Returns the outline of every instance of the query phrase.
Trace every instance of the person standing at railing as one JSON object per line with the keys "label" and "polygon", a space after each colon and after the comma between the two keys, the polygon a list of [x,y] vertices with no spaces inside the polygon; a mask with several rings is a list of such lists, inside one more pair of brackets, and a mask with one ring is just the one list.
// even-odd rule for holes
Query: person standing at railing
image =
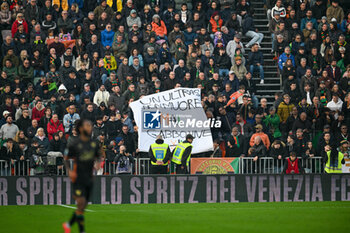
{"label": "person standing at railing", "polygon": [[337,150],[336,145],[332,145],[326,153],[325,162],[325,169],[324,169],[326,173],[342,173],[342,164],[345,164],[344,155],[343,153]]}
{"label": "person standing at railing", "polygon": [[295,152],[291,152],[289,158],[287,158],[287,162],[284,165],[283,174],[303,174],[304,172],[304,170],[301,163],[301,160],[297,158],[296,154]]}
{"label": "person standing at railing", "polygon": [[283,142],[279,140],[275,140],[272,144],[271,147],[270,154],[269,152],[270,157],[274,158],[276,163],[275,168],[274,168],[277,173],[279,173],[282,171],[283,165],[285,160],[288,156],[286,148],[284,142]]}
{"label": "person standing at railing", "polygon": [[116,157],[114,161],[117,165],[116,172],[118,175],[131,175],[132,173],[132,168],[134,163],[134,159],[132,155],[130,153],[126,152],[126,147],[123,145],[121,145],[119,149],[119,153]]}
{"label": "person standing at railing", "polygon": [[253,147],[255,143],[255,139],[256,137],[260,137],[260,138],[268,151],[269,147],[270,149],[270,141],[268,135],[263,132],[263,126],[261,124],[257,124],[255,127],[256,131],[256,133],[255,133],[251,136],[249,144]]}
{"label": "person standing at railing", "polygon": [[178,144],[174,150],[172,156],[172,162],[177,165],[176,166],[176,174],[187,174],[188,172],[189,161],[190,161],[192,149],[193,146],[191,145],[193,141],[194,137],[190,134],[188,134],[185,141]]}
{"label": "person standing at railing", "polygon": [[161,135],[158,135],[156,139],[155,143],[151,144],[148,155],[149,155],[151,162],[151,174],[167,174],[168,163],[170,159],[171,155],[170,149],[168,144],[164,143],[164,140]]}
{"label": "person standing at railing", "polygon": [[259,167],[259,158],[262,158],[267,156],[267,150],[260,136],[256,136],[254,139],[254,144],[249,148],[248,153],[248,157],[252,157],[253,158],[252,161],[247,161],[249,162],[253,162],[253,165],[251,166],[251,164],[246,164],[247,167],[253,167],[251,172],[255,173],[259,173],[260,172]]}
{"label": "person standing at railing", "polygon": [[240,134],[238,127],[233,127],[232,132],[229,138],[228,139],[226,149],[226,153],[225,157],[243,157],[246,155],[247,149],[248,144],[246,138],[245,140],[244,136]]}
{"label": "person standing at railing", "polygon": [[15,162],[20,156],[20,151],[18,147],[16,146],[11,138],[9,138],[5,144],[1,147],[0,152],[0,171],[1,171],[0,175],[3,176],[9,176],[11,173],[11,167],[13,167]]}

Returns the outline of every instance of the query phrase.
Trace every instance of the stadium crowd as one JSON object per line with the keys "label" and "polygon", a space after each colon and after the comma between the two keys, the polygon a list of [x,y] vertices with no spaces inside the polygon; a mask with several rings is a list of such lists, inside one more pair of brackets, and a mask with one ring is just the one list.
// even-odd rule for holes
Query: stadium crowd
{"label": "stadium crowd", "polygon": [[327,151],[338,147],[345,156],[349,156],[350,95],[350,11],[342,8],[337,0],[276,0],[265,0],[272,42],[271,53],[275,55],[276,68],[281,76],[281,90],[275,94],[275,101],[270,104],[266,98],[256,98],[257,88],[265,88],[264,58],[260,48],[264,36],[254,25],[254,10],[249,0],[63,0],[1,0],[0,21],[1,38],[0,111],[0,136],[1,144],[0,159],[8,162],[30,160],[30,166],[35,169],[49,152],[63,153],[67,143],[77,135],[73,123],[78,119],[90,119],[94,124],[93,135],[104,147],[108,161],[116,161],[148,155],[137,150],[137,130],[129,104],[145,95],[180,87],[196,87],[202,89],[202,103],[208,118],[221,119],[222,127],[212,129],[215,152],[206,155],[233,157],[247,156],[256,158],[270,156],[278,160],[286,159],[292,151],[302,158],[325,156]]}

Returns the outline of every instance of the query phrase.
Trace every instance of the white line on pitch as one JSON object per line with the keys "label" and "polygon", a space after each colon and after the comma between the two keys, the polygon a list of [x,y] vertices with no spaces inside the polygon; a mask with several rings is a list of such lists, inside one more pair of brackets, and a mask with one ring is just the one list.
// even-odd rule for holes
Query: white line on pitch
{"label": "white line on pitch", "polygon": [[[63,205],[57,205],[59,206],[72,209],[76,209],[76,207],[65,205],[61,204]],[[90,212],[95,212],[95,211],[87,209],[85,209],[85,211]]]}

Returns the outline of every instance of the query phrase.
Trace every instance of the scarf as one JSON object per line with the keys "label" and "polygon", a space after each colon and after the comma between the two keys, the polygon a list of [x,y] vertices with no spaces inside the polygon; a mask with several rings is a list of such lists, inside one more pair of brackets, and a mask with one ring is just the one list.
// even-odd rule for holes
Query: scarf
{"label": "scarf", "polygon": [[234,137],[236,142],[237,148],[240,148],[240,144],[239,141],[238,136],[236,136]]}
{"label": "scarf", "polygon": [[105,59],[106,63],[105,62],[105,67],[108,73],[109,75],[111,71],[111,60],[109,59]]}

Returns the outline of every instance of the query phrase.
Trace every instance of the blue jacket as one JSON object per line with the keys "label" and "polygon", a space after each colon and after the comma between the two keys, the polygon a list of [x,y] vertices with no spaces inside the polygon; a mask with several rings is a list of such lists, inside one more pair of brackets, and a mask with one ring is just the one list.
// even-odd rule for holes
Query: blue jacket
{"label": "blue jacket", "polygon": [[301,25],[300,29],[302,30],[305,29],[306,25],[308,22],[312,22],[313,24],[313,28],[317,30],[317,22],[315,18],[308,19],[307,17],[303,18],[301,21]]}
{"label": "blue jacket", "polygon": [[[348,20],[344,18],[342,22],[341,23],[340,27],[343,33],[344,32],[345,34],[346,31],[347,21]],[[339,28],[339,23],[338,26]]]}
{"label": "blue jacket", "polygon": [[111,31],[108,32],[106,29],[101,32],[101,42],[103,46],[104,47],[108,46],[112,47],[114,36],[115,32],[111,30]]}
{"label": "blue jacket", "polygon": [[[240,84],[238,79],[235,77],[233,81],[232,79],[232,81],[227,78],[224,82],[224,85],[229,84],[230,84],[232,88],[232,92],[230,95],[228,92],[227,94],[229,94],[228,97],[234,92],[238,91],[239,87]],[[224,90],[223,94],[225,95],[226,92]]]}
{"label": "blue jacket", "polygon": [[195,32],[192,31],[190,34],[186,29],[183,34],[184,34],[185,41],[184,42],[186,46],[187,46],[191,44],[193,44],[194,39],[198,36],[197,35]]}
{"label": "blue jacket", "polygon": [[160,64],[164,64],[165,62],[169,62],[171,65],[172,61],[172,57],[168,48],[166,51],[163,47],[159,50],[158,55],[158,60]]}
{"label": "blue jacket", "polygon": [[292,61],[293,66],[295,67],[295,59],[293,55],[291,54],[290,53],[289,57],[284,53],[280,55],[278,61],[278,66],[280,70],[283,70],[283,65],[286,61],[287,59],[291,59]]}

